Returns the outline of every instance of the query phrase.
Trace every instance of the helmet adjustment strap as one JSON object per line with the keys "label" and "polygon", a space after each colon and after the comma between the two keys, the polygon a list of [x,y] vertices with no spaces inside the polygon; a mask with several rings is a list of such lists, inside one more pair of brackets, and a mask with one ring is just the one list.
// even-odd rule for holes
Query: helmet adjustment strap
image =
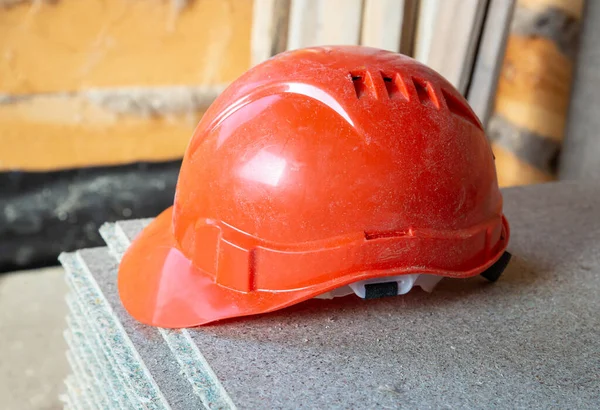
{"label": "helmet adjustment strap", "polygon": [[[389,282],[372,283],[364,285],[365,293],[364,299],[374,299],[397,295],[399,289],[398,282],[394,281]],[[480,275],[489,281],[493,282],[497,281],[506,268],[512,256],[509,252],[505,251],[498,261]]]}
{"label": "helmet adjustment strap", "polygon": [[493,282],[497,281],[502,274],[506,268],[512,256],[509,252],[505,251],[501,257],[494,264],[481,274],[481,276],[490,281]]}
{"label": "helmet adjustment strap", "polygon": [[390,296],[396,296],[398,293],[398,283],[395,281],[391,282],[387,282],[367,284],[364,285],[365,291],[365,299],[373,299],[385,297]]}

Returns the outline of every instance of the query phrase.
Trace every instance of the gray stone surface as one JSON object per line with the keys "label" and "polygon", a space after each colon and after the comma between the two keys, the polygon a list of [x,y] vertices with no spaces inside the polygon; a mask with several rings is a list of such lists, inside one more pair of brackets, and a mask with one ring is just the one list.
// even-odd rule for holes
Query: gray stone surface
{"label": "gray stone surface", "polygon": [[597,408],[600,404],[600,209],[600,189],[575,185],[549,185],[506,191],[506,212],[513,228],[510,249],[514,258],[503,278],[493,285],[479,278],[467,280],[444,280],[431,295],[418,291],[402,297],[364,302],[353,297],[332,301],[314,301],[275,314],[198,329],[192,332],[192,336],[234,400],[247,408],[270,407],[347,407],[352,403],[359,407],[454,408]]}
{"label": "gray stone surface", "polygon": [[585,1],[579,51],[574,71],[572,92],[565,138],[562,155],[560,161],[560,179],[596,178],[600,180],[600,117],[599,113],[600,105],[600,43],[600,1]]}
{"label": "gray stone surface", "polygon": [[58,396],[65,391],[63,381],[69,370],[65,353],[66,345],[62,335],[67,307],[64,301],[66,286],[63,279],[64,271],[61,267],[55,267],[28,271],[0,274],[0,410],[51,410],[63,408]]}
{"label": "gray stone surface", "polygon": [[[189,363],[181,368],[188,374],[190,367],[216,375],[229,398],[240,408],[596,408],[600,403],[600,212],[600,186],[578,183],[560,183],[504,190],[505,208],[513,230],[509,248],[514,257],[503,277],[494,285],[480,278],[461,280],[444,279],[431,295],[416,289],[403,296],[378,300],[362,301],[353,296],[331,300],[314,300],[271,314],[224,322],[220,324],[176,332],[201,352],[198,361],[206,360],[210,368],[201,363]],[[125,235],[116,240],[132,239],[143,226],[142,222],[117,223]],[[96,251],[97,257],[94,264],[112,269],[106,276],[116,275],[116,265]],[[121,308],[114,292],[106,298],[115,309]],[[153,338],[142,342],[164,344],[166,339]],[[180,354],[170,346],[173,356]]]}

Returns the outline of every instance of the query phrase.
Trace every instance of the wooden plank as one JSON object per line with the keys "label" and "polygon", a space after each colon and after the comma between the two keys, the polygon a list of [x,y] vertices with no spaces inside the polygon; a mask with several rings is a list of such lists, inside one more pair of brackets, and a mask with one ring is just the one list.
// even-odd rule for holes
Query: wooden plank
{"label": "wooden plank", "polygon": [[[584,0],[518,0],[520,6],[530,9],[541,9],[554,8],[560,10],[566,14],[571,16],[577,19],[581,19],[583,10]],[[596,0],[587,0],[590,1],[598,1]]]}
{"label": "wooden plank", "polygon": [[499,81],[495,104],[495,114],[500,115],[515,126],[527,129],[535,133],[557,141],[562,141],[566,120],[572,75],[573,65],[569,58],[558,50],[551,40],[541,37],[523,37],[512,34],[508,42],[501,76]]}
{"label": "wooden plank", "polygon": [[401,38],[400,43],[400,52],[405,55],[412,56],[414,55],[414,45],[416,33],[419,4],[419,0],[404,0],[404,6]]}
{"label": "wooden plank", "polygon": [[600,63],[600,2],[589,0],[585,4],[585,10],[583,17],[580,46],[574,73],[574,80],[567,120],[565,142],[560,160],[560,179],[600,179],[600,116],[597,111],[600,106],[600,75],[598,71]]}
{"label": "wooden plank", "polygon": [[439,72],[455,86],[464,95],[470,77],[476,46],[478,41],[487,4],[487,0],[423,0],[419,20],[418,34],[415,52],[416,58]]}
{"label": "wooden plank", "polygon": [[[511,155],[496,156],[496,162],[499,180],[521,185],[547,181],[556,178],[556,161],[562,145],[570,96],[574,61],[580,22],[573,16],[580,14],[556,8],[556,1],[536,2],[517,0],[495,100],[495,110],[489,121],[488,134],[495,148],[500,147]],[[528,8],[533,2],[536,7]]]}
{"label": "wooden plank", "polygon": [[315,0],[292,0],[291,6],[288,37],[288,49],[293,49],[321,45],[359,45],[362,13],[362,0],[329,0],[325,1]]}
{"label": "wooden plank", "polygon": [[532,182],[541,183],[552,181],[552,176],[523,161],[509,150],[498,144],[492,143],[492,150],[493,150],[498,170],[498,182],[501,187],[517,186],[532,183]]}
{"label": "wooden plank", "polygon": [[214,0],[188,1],[185,8],[175,8],[172,1],[87,0],[25,2],[8,8],[0,8],[0,94],[26,94],[74,91],[90,87],[107,87],[220,84],[231,82],[250,67],[250,43],[252,16],[252,0]]}
{"label": "wooden plank", "polygon": [[400,49],[403,17],[405,5],[403,0],[365,0],[364,6],[361,39],[361,44],[367,46],[375,47],[392,51],[398,52]]}
{"label": "wooden plank", "polygon": [[427,64],[430,54],[431,46],[433,42],[435,25],[438,12],[439,4],[438,0],[420,0],[419,2],[417,16],[417,22],[414,40],[413,54],[416,59]]}
{"label": "wooden plank", "polygon": [[467,94],[467,98],[472,108],[485,127],[492,110],[500,70],[506,47],[506,42],[514,8],[514,0],[490,0],[485,19],[481,40],[478,48],[471,80]]}
{"label": "wooden plank", "polygon": [[254,0],[253,15],[251,47],[252,59],[252,65],[255,65],[281,52],[286,50],[287,44],[288,24],[290,9],[290,0]]}

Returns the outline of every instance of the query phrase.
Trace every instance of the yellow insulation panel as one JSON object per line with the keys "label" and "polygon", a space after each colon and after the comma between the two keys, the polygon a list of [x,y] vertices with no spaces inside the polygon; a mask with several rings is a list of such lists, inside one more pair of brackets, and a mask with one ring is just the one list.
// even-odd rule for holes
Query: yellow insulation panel
{"label": "yellow insulation panel", "polygon": [[[250,62],[250,39],[252,16],[252,0],[189,0],[185,2],[170,0],[61,0],[49,2],[24,2],[5,8],[0,7],[0,94],[24,94],[72,91],[88,87],[101,87],[217,84],[230,82],[248,69]],[[177,6],[187,2],[183,8]]]}
{"label": "yellow insulation panel", "polygon": [[250,67],[250,44],[253,0],[94,0],[14,1],[0,0],[0,171],[16,169],[40,171],[89,166],[115,165],[137,161],[159,161],[180,158],[202,113],[223,87]]}
{"label": "yellow insulation panel", "polygon": [[115,165],[138,161],[161,161],[180,158],[183,154],[201,113],[176,114],[156,117],[152,116],[122,115],[91,103],[82,97],[74,97],[39,97],[0,106],[0,171],[15,170],[38,171],[93,166]]}

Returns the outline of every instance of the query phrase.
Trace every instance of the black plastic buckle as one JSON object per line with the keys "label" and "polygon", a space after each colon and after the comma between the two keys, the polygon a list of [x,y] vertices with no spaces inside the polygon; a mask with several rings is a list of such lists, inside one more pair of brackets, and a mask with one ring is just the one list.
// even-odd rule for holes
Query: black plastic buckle
{"label": "black plastic buckle", "polygon": [[506,268],[512,256],[509,252],[505,251],[501,257],[489,268],[480,275],[485,278],[491,282],[497,281],[502,274]]}
{"label": "black plastic buckle", "polygon": [[395,282],[388,282],[369,284],[365,284],[365,299],[373,299],[391,296],[396,296],[398,292],[398,283],[394,281]]}

